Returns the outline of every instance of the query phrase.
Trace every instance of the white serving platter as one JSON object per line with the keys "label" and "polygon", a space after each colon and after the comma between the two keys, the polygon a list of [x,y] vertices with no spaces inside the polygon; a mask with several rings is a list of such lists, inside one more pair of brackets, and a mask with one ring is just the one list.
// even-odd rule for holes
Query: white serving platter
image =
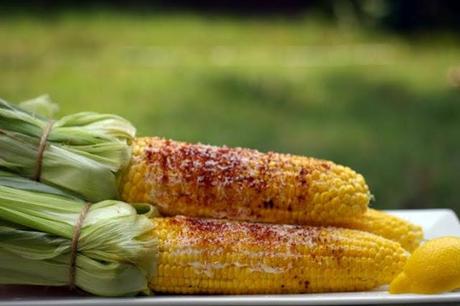
{"label": "white serving platter", "polygon": [[[434,295],[416,295],[412,294],[390,295],[384,287],[374,291],[345,293],[309,294],[275,295],[247,295],[231,296],[227,295],[215,296],[198,296],[162,295],[147,297],[115,298],[102,298],[87,296],[78,296],[63,289],[17,286],[0,286],[0,306],[45,305],[79,306],[84,305],[105,306],[166,305],[170,306],[181,305],[191,306],[196,305],[343,305],[388,304],[431,303],[437,303],[460,302],[460,291]],[[426,239],[431,239],[442,236],[460,236],[460,223],[454,212],[449,209],[429,209],[425,210],[393,210],[387,212],[406,219],[423,227]]]}

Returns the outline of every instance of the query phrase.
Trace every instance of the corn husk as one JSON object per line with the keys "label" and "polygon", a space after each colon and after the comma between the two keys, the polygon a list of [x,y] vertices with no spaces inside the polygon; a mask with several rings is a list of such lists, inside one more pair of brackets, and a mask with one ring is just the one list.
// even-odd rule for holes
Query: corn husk
{"label": "corn husk", "polygon": [[[63,117],[55,121],[49,134],[42,161],[41,181],[46,184],[58,187],[89,201],[98,201],[106,199],[118,199],[116,178],[119,171],[126,166],[130,158],[130,142],[135,134],[135,129],[128,121],[116,115],[84,112]],[[0,168],[10,171],[25,177],[32,178],[36,171],[40,139],[52,113],[56,110],[57,106],[49,101],[47,97],[42,96],[36,99],[25,102],[18,107],[0,99]]]}
{"label": "corn husk", "polygon": [[[5,172],[0,170],[0,284],[24,284],[54,286],[69,285],[69,266],[71,254],[71,241],[75,224],[84,205],[84,201],[64,191]],[[146,204],[130,205],[116,200],[107,200],[92,204],[82,226],[78,247],[75,285],[83,290],[93,294],[104,296],[116,296],[133,295],[141,292],[148,293],[148,282],[155,272],[157,251],[156,240],[149,234],[153,227],[150,218],[157,215],[152,206]]]}

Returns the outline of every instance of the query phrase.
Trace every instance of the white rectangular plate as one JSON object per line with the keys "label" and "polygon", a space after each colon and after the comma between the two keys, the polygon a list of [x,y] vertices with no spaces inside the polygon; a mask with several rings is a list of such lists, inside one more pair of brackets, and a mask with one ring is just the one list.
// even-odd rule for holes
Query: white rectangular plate
{"label": "white rectangular plate", "polygon": [[[460,291],[435,295],[415,295],[411,294],[391,295],[383,288],[374,291],[362,292],[315,294],[269,295],[245,295],[231,296],[227,295],[215,296],[204,296],[166,295],[147,297],[121,298],[103,298],[73,295],[62,289],[49,288],[41,289],[17,286],[12,287],[0,286],[0,306],[39,305],[60,305],[64,306],[77,305],[95,305],[99,306],[120,305],[126,306],[131,305],[184,305],[188,306],[197,305],[340,305],[412,303],[431,303],[460,302]],[[388,212],[422,226],[425,232],[425,239],[431,239],[447,235],[460,236],[460,223],[454,212],[448,209],[430,209],[426,210],[394,210]]]}

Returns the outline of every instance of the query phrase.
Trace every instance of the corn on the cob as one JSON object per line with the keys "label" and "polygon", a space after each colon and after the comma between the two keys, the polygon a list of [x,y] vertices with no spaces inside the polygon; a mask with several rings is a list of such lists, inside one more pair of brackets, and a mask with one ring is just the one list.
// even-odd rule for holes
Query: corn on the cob
{"label": "corn on the cob", "polygon": [[363,214],[367,209],[370,193],[363,177],[349,168],[337,165],[329,161],[277,153],[262,153],[251,149],[219,147],[199,144],[190,144],[157,138],[137,138],[133,144],[133,155],[131,164],[121,179],[121,194],[124,201],[131,202],[146,202],[156,204],[163,215],[181,215],[263,222],[303,224],[314,222],[341,222]]}
{"label": "corn on the cob", "polygon": [[349,229],[318,227],[237,222],[176,216],[171,218],[155,218],[153,234],[158,238],[159,253],[157,273],[151,281],[150,286],[155,292],[182,293],[246,294],[267,293],[295,293],[367,290],[390,282],[402,269],[407,257],[405,250],[397,243],[369,233]]}
{"label": "corn on the cob", "polygon": [[369,209],[363,216],[359,216],[346,222],[331,224],[331,225],[360,230],[369,232],[400,243],[402,247],[411,252],[417,248],[423,239],[423,231],[421,227],[411,223],[410,222],[384,212],[373,209]]}

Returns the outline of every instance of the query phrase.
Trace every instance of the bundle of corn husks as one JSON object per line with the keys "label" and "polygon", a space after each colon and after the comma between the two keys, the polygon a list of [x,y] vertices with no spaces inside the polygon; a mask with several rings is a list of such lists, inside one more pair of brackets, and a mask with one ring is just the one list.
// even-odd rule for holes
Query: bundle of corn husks
{"label": "bundle of corn husks", "polygon": [[0,284],[26,284],[55,286],[74,285],[90,293],[106,296],[130,295],[148,291],[148,282],[153,274],[156,266],[157,245],[155,239],[149,233],[154,228],[149,218],[154,210],[150,205],[133,206],[114,200],[107,200],[92,204],[81,227],[75,258],[74,272],[70,264],[72,257],[72,241],[76,224],[85,206],[85,202],[59,189],[0,171]]}
{"label": "bundle of corn husks", "polygon": [[24,102],[19,108],[0,99],[0,167],[23,176],[49,184],[71,192],[89,201],[96,201],[117,198],[116,174],[120,169],[128,164],[130,156],[130,148],[129,143],[134,135],[135,129],[128,121],[118,116],[85,112],[67,116],[55,121],[48,117],[42,116],[52,114],[57,106],[49,101],[45,95],[36,99]]}
{"label": "bundle of corn husks", "polygon": [[[371,196],[363,177],[350,169],[325,160],[274,153],[261,153],[254,150],[190,144],[157,138],[133,138],[134,130],[128,121],[116,116],[85,113],[68,116],[54,122],[37,114],[38,107],[49,111],[53,105],[40,98],[19,108],[2,101],[0,109],[0,167],[29,179],[4,174],[8,181],[19,181],[14,187],[0,182],[7,194],[13,190],[22,205],[0,195],[0,220],[6,221],[5,232],[20,237],[24,231],[44,240],[23,236],[31,241],[30,248],[22,249],[16,237],[0,245],[11,267],[15,260],[37,266],[38,273],[25,275],[26,271],[19,268],[9,277],[0,278],[0,283],[14,283],[62,285],[68,276],[66,264],[73,253],[104,263],[128,264],[136,273],[141,273],[153,291],[184,293],[280,293],[366,290],[388,283],[401,270],[409,252],[417,247],[423,237],[420,227],[382,212],[368,208]],[[118,189],[124,201],[131,203],[144,202],[154,204],[163,217],[148,218],[153,208],[144,203],[141,212],[131,208],[131,224],[119,225],[133,228],[118,242],[124,246],[136,245],[137,254],[123,257],[128,251],[112,244],[109,238],[121,228],[111,228],[119,223],[115,213],[103,210],[96,213],[96,208],[107,202],[125,208],[127,204],[111,200],[92,205],[86,218],[79,224],[80,210],[87,206],[83,202],[116,199]],[[92,282],[75,284],[92,293],[104,295],[121,295],[146,290],[146,285],[123,288],[125,280],[121,274],[111,273],[112,282],[94,290]],[[40,279],[40,260],[56,261],[53,256],[60,257],[59,281]],[[106,221],[98,229],[109,241],[105,242],[96,236],[83,237],[85,226],[90,226],[93,209],[95,215]],[[74,240],[73,229],[82,225],[82,235],[69,250],[68,242]],[[34,255],[35,249],[48,249],[47,258]],[[72,215],[61,207],[69,207],[72,200]],[[52,202],[43,201],[43,196],[55,198]],[[65,219],[67,232],[60,229]],[[0,272],[9,267],[0,265]],[[54,226],[44,226],[49,220]],[[34,219],[37,213],[43,220]],[[78,281],[80,271],[75,272]],[[97,284],[103,281],[95,278]]]}

